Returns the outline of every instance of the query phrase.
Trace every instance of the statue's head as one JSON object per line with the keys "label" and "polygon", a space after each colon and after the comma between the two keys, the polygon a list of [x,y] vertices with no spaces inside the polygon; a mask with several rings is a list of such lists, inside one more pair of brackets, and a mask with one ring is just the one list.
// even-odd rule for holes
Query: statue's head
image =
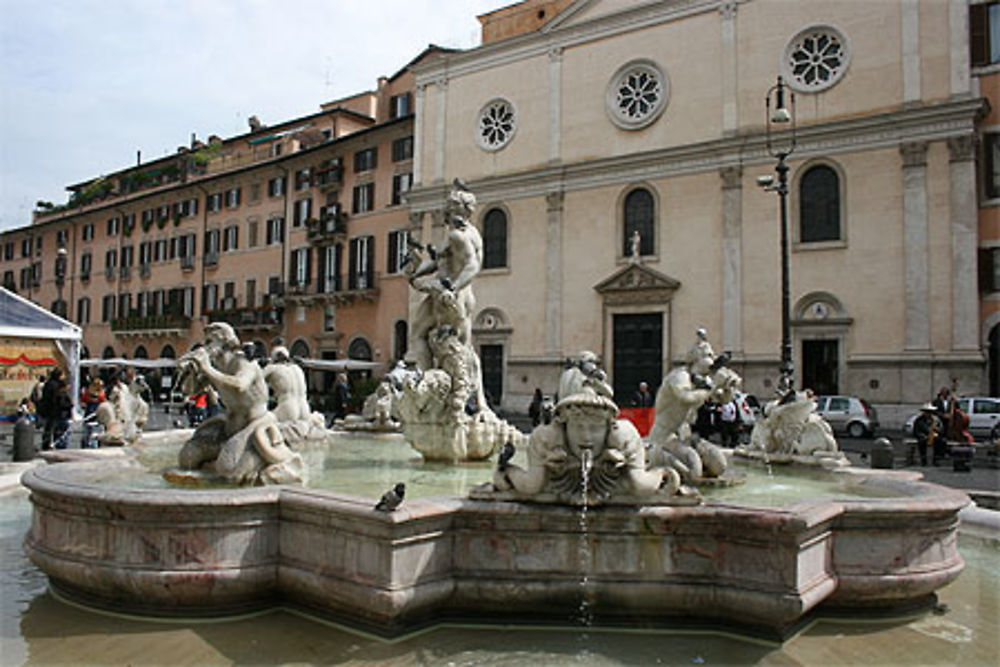
{"label": "statue's head", "polygon": [[226,349],[238,349],[242,346],[232,326],[227,323],[221,322],[213,322],[208,325],[205,330],[205,337],[206,341],[210,347],[214,345]]}
{"label": "statue's head", "polygon": [[454,222],[453,213],[460,217],[462,224],[472,216],[477,202],[475,196],[460,179],[456,178],[453,182],[453,187],[448,198],[446,208],[446,212],[448,216],[449,222]]}
{"label": "statue's head", "polygon": [[271,362],[280,363],[288,362],[291,358],[288,349],[282,345],[277,345],[271,349]]}
{"label": "statue's head", "polygon": [[594,458],[604,450],[610,427],[618,411],[617,405],[608,398],[599,394],[589,387],[584,387],[582,390],[560,400],[555,407],[555,421],[565,425],[566,440],[568,449],[579,458],[584,450],[589,450]]}

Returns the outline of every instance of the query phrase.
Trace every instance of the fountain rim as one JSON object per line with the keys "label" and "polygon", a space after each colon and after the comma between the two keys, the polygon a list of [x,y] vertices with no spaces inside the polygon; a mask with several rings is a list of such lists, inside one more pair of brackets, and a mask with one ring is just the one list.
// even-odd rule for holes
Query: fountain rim
{"label": "fountain rim", "polygon": [[[440,495],[408,500],[401,508],[392,513],[375,512],[374,499],[328,489],[318,489],[292,485],[279,485],[255,487],[231,487],[214,489],[105,487],[79,478],[79,473],[89,469],[136,465],[131,458],[100,461],[77,461],[46,465],[25,471],[20,482],[33,493],[71,494],[81,499],[115,503],[139,503],[152,506],[224,506],[231,507],[279,503],[283,495],[332,502],[344,509],[355,508],[366,516],[379,515],[392,524],[472,507],[529,505],[556,510],[580,511],[578,506],[540,503],[521,500],[485,500],[453,495]],[[788,505],[776,507],[727,500],[721,501],[704,500],[697,505],[644,505],[612,504],[588,506],[588,511],[623,511],[645,515],[688,513],[716,513],[797,517],[810,525],[849,510],[853,513],[890,513],[904,509],[909,513],[927,513],[954,512],[970,505],[972,501],[965,492],[923,480],[922,473],[911,471],[883,471],[836,469],[821,472],[830,475],[852,475],[859,481],[898,491],[898,495],[869,498],[832,498],[821,495],[797,500]]]}

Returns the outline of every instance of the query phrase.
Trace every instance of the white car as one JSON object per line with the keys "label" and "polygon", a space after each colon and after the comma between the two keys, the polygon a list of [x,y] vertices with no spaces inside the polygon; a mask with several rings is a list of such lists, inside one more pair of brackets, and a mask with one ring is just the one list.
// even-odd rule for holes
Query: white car
{"label": "white car", "polygon": [[[994,428],[1000,425],[1000,399],[992,397],[963,397],[956,399],[956,407],[969,417],[969,430],[973,437],[981,440],[990,438]],[[905,428],[906,433],[912,437],[913,431],[913,424],[920,413],[916,413],[908,418]]]}

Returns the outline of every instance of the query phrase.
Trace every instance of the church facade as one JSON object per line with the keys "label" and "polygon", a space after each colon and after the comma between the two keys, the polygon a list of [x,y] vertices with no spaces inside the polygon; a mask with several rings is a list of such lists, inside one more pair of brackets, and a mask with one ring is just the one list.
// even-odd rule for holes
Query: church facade
{"label": "church facade", "polygon": [[[923,402],[944,384],[969,394],[986,390],[986,357],[981,339],[977,217],[976,122],[988,109],[970,72],[968,7],[965,2],[791,3],[774,0],[581,0],[521,3],[538,21],[500,11],[481,17],[486,34],[499,36],[470,51],[443,53],[416,66],[414,189],[409,194],[412,235],[438,243],[445,233],[441,207],[452,178],[462,177],[480,200],[476,218],[484,239],[483,269],[477,281],[473,339],[482,358],[486,390],[505,407],[522,409],[536,386],[551,394],[565,358],[586,349],[600,353],[619,401],[625,403],[641,380],[655,387],[704,326],[716,351],[729,351],[749,393],[770,398],[777,380],[781,337],[780,199],[765,182],[775,175],[775,150],[795,145],[789,156],[787,209],[791,336],[796,383],[820,393],[857,394],[876,404]],[[765,98],[781,76],[794,122],[772,126],[769,151]]]}

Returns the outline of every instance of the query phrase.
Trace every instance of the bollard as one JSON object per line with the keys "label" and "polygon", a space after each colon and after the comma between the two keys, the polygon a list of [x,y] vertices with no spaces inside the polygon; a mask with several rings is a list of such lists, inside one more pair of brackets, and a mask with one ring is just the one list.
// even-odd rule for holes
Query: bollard
{"label": "bollard", "polygon": [[871,468],[876,469],[893,469],[894,452],[892,444],[887,438],[882,437],[875,440],[871,449]]}
{"label": "bollard", "polygon": [[13,461],[18,462],[30,461],[35,458],[36,453],[35,438],[35,427],[27,416],[21,416],[15,423],[13,431]]}

